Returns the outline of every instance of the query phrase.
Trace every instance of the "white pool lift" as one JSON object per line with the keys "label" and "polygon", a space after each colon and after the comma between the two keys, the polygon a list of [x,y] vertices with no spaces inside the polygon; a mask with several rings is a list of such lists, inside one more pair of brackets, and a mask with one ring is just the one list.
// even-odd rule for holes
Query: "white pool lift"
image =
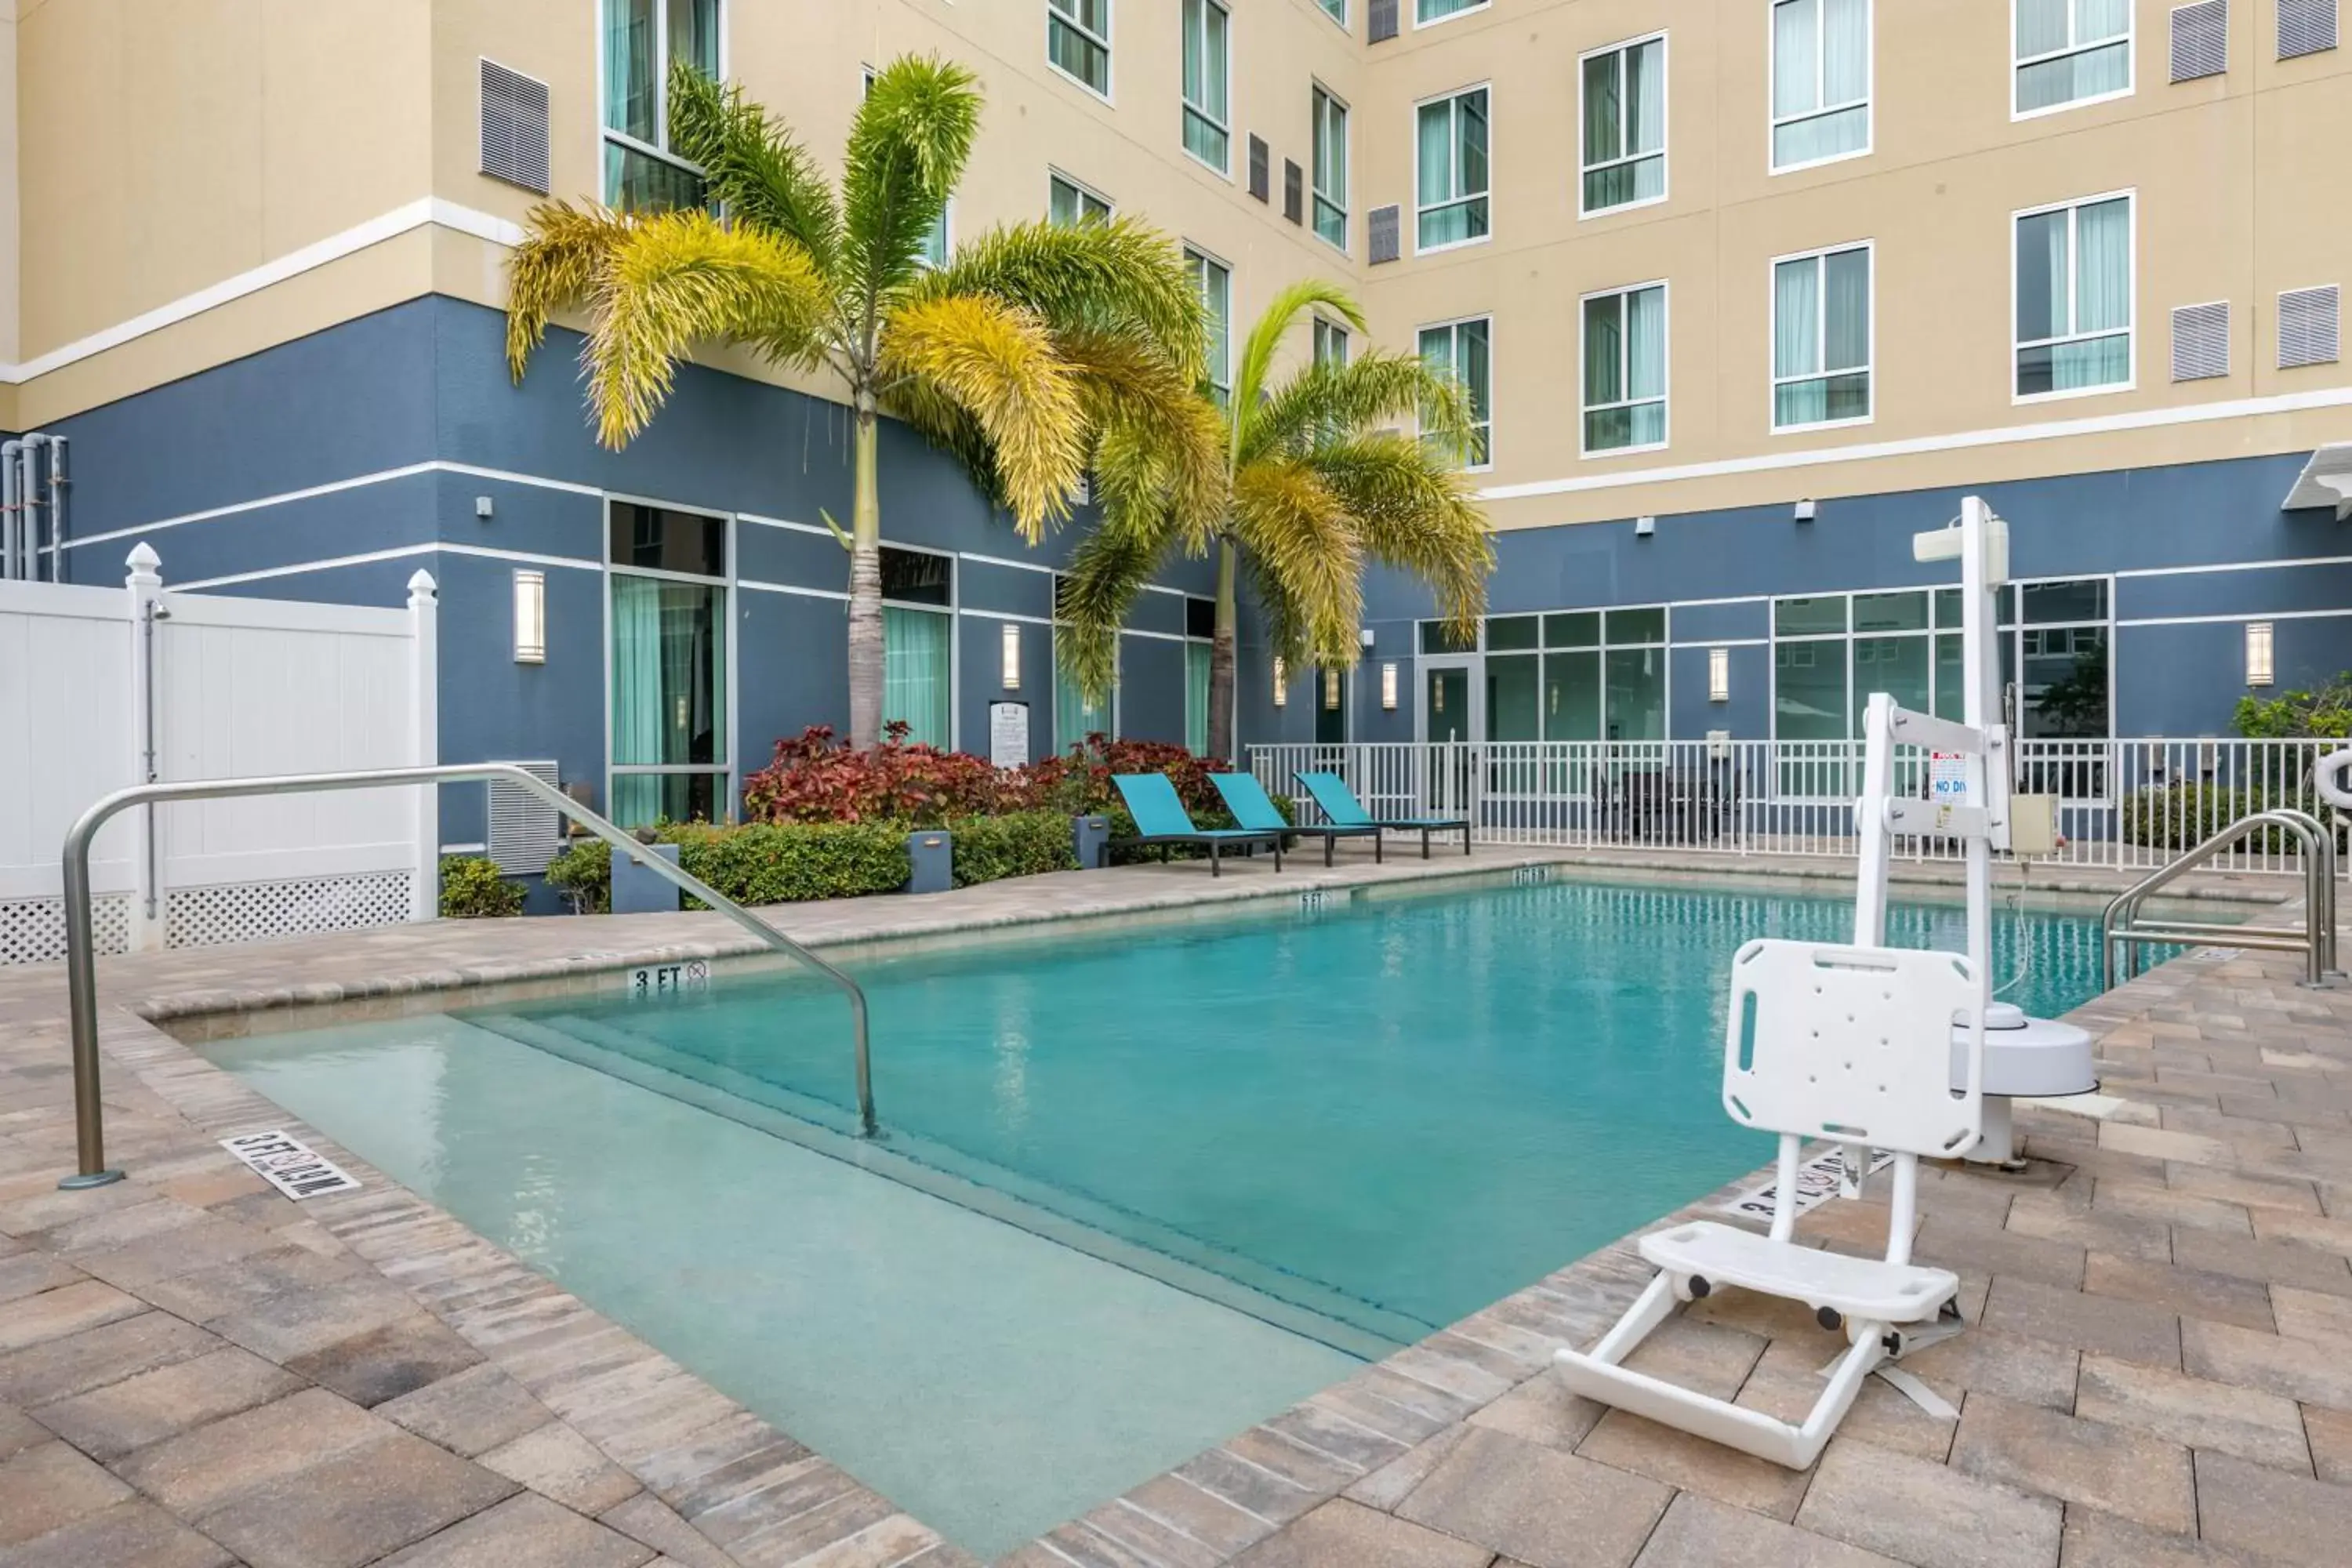
{"label": "white pool lift", "polygon": [[[1735,957],[1725,1047],[1723,1105],[1737,1122],[1780,1134],[1769,1235],[1710,1221],[1690,1221],[1642,1237],[1640,1250],[1661,1272],[1592,1351],[1558,1350],[1560,1378],[1574,1392],[1796,1469],[1810,1467],[1874,1371],[1939,1415],[1950,1407],[1891,1363],[1959,1331],[1956,1274],[1910,1263],[1920,1157],[2012,1160],[2008,1097],[2077,1094],[2094,1088],[2089,1036],[2074,1026],[2034,1019],[1991,999],[1992,852],[2048,853],[2054,846],[2054,814],[2046,797],[2012,797],[2010,738],[2000,715],[1996,594],[2007,576],[2007,528],[1979,498],[1969,497],[1955,525],[1914,537],[1916,560],[1961,560],[1966,684],[1962,723],[1903,710],[1881,691],[1866,706],[1864,784],[1855,809],[1860,860],[1853,945],[1751,941]],[[1622,1364],[1676,1306],[1729,1285],[1805,1304],[1827,1330],[1843,1330],[1850,1347],[1827,1371],[1828,1384],[1801,1426],[1681,1387]],[[1849,1173],[1866,1172],[1870,1149],[1893,1155],[1888,1237],[1883,1260],[1856,1258],[1797,1245],[1800,1154],[1808,1137],[1840,1146]],[[1885,946],[1891,840],[1898,835],[1960,839],[1967,848],[1967,954]],[[1895,793],[1895,744],[1928,749],[1929,798]]]}

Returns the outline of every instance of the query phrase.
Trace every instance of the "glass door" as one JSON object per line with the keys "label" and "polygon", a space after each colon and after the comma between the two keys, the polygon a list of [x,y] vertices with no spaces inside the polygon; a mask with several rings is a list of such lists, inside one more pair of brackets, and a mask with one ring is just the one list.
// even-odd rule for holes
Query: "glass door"
{"label": "glass door", "polygon": [[1423,773],[1424,808],[1432,815],[1465,815],[1469,810],[1475,745],[1482,733],[1481,716],[1473,704],[1473,668],[1466,661],[1423,666],[1424,689],[1421,721],[1425,746]]}

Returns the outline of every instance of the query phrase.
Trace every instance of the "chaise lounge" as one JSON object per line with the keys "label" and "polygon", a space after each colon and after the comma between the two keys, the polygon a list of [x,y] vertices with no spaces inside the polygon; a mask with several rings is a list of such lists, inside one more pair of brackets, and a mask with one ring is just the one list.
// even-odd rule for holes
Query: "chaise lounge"
{"label": "chaise lounge", "polygon": [[1248,849],[1263,844],[1273,847],[1276,871],[1281,870],[1282,832],[1259,829],[1202,829],[1193,823],[1166,774],[1155,773],[1114,775],[1113,782],[1136,825],[1135,836],[1110,840],[1112,848],[1134,845],[1160,845],[1164,863],[1169,847],[1186,844],[1208,847],[1213,878],[1222,875],[1221,858],[1224,848],[1238,846]]}
{"label": "chaise lounge", "polygon": [[1332,825],[1342,828],[1366,828],[1421,833],[1423,858],[1429,858],[1432,834],[1460,831],[1465,856],[1472,852],[1469,818],[1417,817],[1377,819],[1370,815],[1338,773],[1328,772],[1300,772],[1295,775]]}
{"label": "chaise lounge", "polygon": [[1332,866],[1337,839],[1347,837],[1370,837],[1374,844],[1376,861],[1384,859],[1381,829],[1371,824],[1348,825],[1330,823],[1298,826],[1287,821],[1255,775],[1240,773],[1222,773],[1210,775],[1240,828],[1321,837],[1325,841],[1327,867]]}

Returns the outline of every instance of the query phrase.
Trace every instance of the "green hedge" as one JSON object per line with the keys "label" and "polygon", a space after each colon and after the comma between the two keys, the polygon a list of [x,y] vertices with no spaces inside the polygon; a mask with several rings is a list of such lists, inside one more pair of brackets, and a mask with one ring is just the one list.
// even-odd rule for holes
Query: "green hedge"
{"label": "green hedge", "polygon": [[1077,868],[1071,816],[1059,811],[1039,810],[950,822],[953,885],[963,887],[1008,878]]}
{"label": "green hedge", "polygon": [[444,857],[439,867],[439,914],[443,919],[509,918],[522,914],[526,895],[520,884],[505,879],[496,863],[483,857]]}

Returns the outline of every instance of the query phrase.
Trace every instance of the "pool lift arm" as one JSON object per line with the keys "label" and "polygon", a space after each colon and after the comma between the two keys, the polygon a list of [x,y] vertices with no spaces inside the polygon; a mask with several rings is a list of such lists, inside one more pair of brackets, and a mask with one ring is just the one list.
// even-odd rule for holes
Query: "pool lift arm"
{"label": "pool lift arm", "polygon": [[[1913,536],[1916,561],[1959,561],[1963,628],[1963,716],[1959,723],[1900,708],[1885,692],[1872,693],[1865,710],[1864,777],[1855,812],[1860,854],[1853,941],[1857,946],[1885,946],[1893,841],[1898,835],[1959,838],[1965,848],[1967,952],[1975,973],[1985,1025],[1983,1138],[1966,1157],[1974,1163],[2015,1166],[2011,1097],[2057,1097],[2088,1092],[2096,1088],[2091,1037],[2077,1026],[2026,1016],[2019,1007],[1992,998],[1992,855],[1997,849],[2022,856],[2053,851],[2054,802],[2013,794],[2013,740],[2001,717],[1997,595],[2009,579],[2008,527],[1979,497],[1969,496],[1952,524]],[[1930,751],[1931,796],[1925,800],[1898,795],[1894,784],[1893,748],[1899,742]],[[1956,1090],[1964,1078],[1958,1029],[1952,1073]],[[1849,1172],[1864,1170],[1862,1150],[1846,1151]]]}

